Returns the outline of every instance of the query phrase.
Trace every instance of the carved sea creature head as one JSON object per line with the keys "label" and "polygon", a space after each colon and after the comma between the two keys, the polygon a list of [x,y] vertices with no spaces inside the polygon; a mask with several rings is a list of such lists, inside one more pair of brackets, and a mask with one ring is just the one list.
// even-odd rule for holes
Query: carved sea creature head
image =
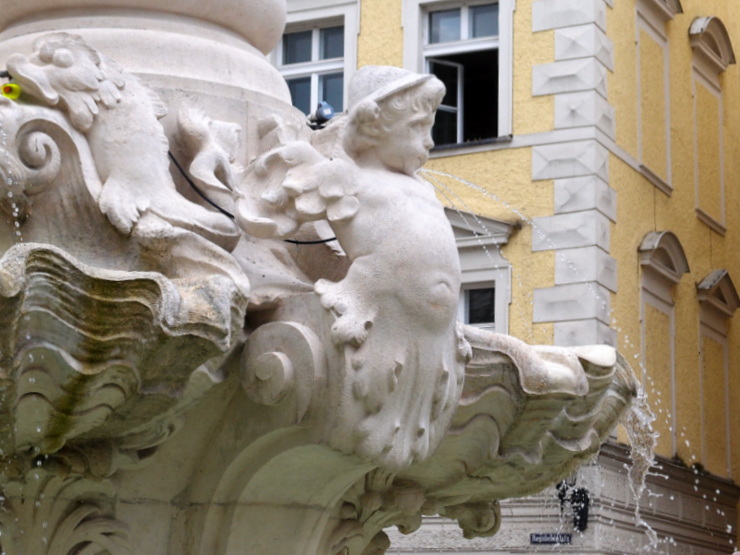
{"label": "carved sea creature head", "polygon": [[387,66],[365,66],[355,74],[349,84],[348,97],[348,113],[349,121],[344,136],[344,149],[353,157],[366,150],[375,146],[388,136],[392,126],[399,121],[407,121],[416,116],[433,116],[446,92],[442,82],[432,75],[413,73],[403,69]]}
{"label": "carved sea creature head", "polygon": [[73,125],[81,131],[87,131],[92,125],[94,118],[99,112],[99,102],[109,108],[115,105],[121,98],[120,90],[125,86],[122,71],[111,61],[105,59],[79,36],[66,33],[52,33],[36,40],[34,44],[34,53],[29,57],[19,54],[12,55],[7,62],[8,71],[23,90],[37,101],[50,106],[59,106],[66,111]]}

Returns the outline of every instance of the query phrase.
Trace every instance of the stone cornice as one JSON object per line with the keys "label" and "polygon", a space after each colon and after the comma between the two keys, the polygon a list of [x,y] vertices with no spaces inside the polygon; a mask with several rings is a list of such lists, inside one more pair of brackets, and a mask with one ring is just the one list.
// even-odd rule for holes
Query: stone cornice
{"label": "stone cornice", "polygon": [[[178,0],[157,3],[155,10],[150,0],[56,0],[53,5],[53,11],[57,16],[102,13],[114,13],[120,17],[128,15],[154,13],[174,14],[212,23],[235,32],[266,54],[272,50],[281,36],[285,23],[285,0],[219,0],[212,2],[203,2],[196,0]],[[40,13],[49,12],[49,3],[42,0],[6,0],[0,15],[0,32],[15,24],[37,19]],[[258,13],[259,17],[249,16]]]}

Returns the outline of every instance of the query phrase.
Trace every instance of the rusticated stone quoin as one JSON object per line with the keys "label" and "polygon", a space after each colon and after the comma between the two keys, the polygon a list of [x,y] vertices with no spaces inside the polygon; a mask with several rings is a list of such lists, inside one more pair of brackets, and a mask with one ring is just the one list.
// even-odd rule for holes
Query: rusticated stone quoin
{"label": "rusticated stone quoin", "polygon": [[[562,478],[596,452],[636,393],[636,381],[625,361],[610,347],[532,347],[510,337],[463,325],[456,319],[461,272],[455,236],[432,187],[416,175],[428,158],[434,114],[446,91],[438,79],[393,67],[360,68],[348,86],[348,110],[314,132],[289,104],[286,85],[258,52],[269,52],[283,29],[283,5],[273,0],[223,0],[215,7],[186,1],[170,3],[166,9],[186,17],[162,17],[137,0],[117,2],[115,15],[102,0],[95,18],[81,17],[77,1],[63,0],[49,17],[29,23],[25,4],[11,1],[0,20],[8,29],[0,46],[0,60],[22,92],[18,99],[0,98],[0,535],[0,551],[15,555],[135,554],[234,555],[246,553],[365,555],[385,552],[390,546],[385,527],[413,533],[424,515],[440,514],[457,520],[467,537],[495,535],[501,522],[500,499],[531,494]],[[583,252],[585,266],[608,245],[608,219],[613,210],[608,191],[576,198],[563,182],[562,213],[540,227]],[[561,91],[564,80],[579,79],[600,94],[609,47],[597,29],[584,38],[563,30],[561,38],[599,50],[593,60],[563,60],[537,74],[538,95]],[[580,157],[543,146],[532,170],[542,178],[602,177],[607,162],[595,144],[584,143]],[[585,120],[609,129],[609,106],[587,94],[574,97],[570,125]],[[580,280],[561,267],[559,288],[576,294],[594,280],[607,300],[611,274]],[[594,208],[580,237],[559,237],[560,221],[581,218],[580,207]],[[141,55],[162,36],[161,56]],[[586,306],[581,316],[604,318],[598,307]],[[600,11],[583,13],[585,20],[600,25]],[[231,20],[235,10],[252,17]],[[213,64],[197,64],[206,53]]]}

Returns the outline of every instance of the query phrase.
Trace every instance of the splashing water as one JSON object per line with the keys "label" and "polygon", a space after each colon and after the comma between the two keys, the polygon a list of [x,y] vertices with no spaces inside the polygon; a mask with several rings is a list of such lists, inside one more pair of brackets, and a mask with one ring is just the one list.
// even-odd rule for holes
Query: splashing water
{"label": "splashing water", "polygon": [[[460,214],[460,210],[455,207],[456,202],[451,202],[448,194],[454,196],[457,203],[461,204],[472,215],[477,223],[486,229],[482,222],[457,194],[444,184],[438,177],[453,179],[468,188],[475,191],[506,208],[527,224],[541,241],[548,246],[550,250],[555,251],[557,257],[566,263],[572,274],[583,278],[581,270],[566,256],[558,251],[559,247],[551,238],[548,233],[531,218],[518,209],[507,202],[494,193],[477,184],[450,173],[424,168],[418,173],[431,184]],[[604,296],[590,280],[582,279],[583,283],[605,310],[607,306],[607,300]]]}
{"label": "splashing water", "polygon": [[649,548],[653,549],[658,546],[659,540],[657,533],[642,517],[640,511],[640,500],[647,487],[646,480],[650,469],[654,463],[654,454],[658,435],[651,427],[656,418],[647,401],[647,396],[644,390],[640,388],[630,407],[622,417],[621,422],[627,433],[631,449],[632,465],[627,465],[628,478],[631,492],[633,496],[635,507],[635,525],[644,529],[649,541]]}
{"label": "splashing water", "polygon": [[[646,480],[655,463],[654,454],[657,443],[658,433],[653,430],[652,424],[657,418],[649,406],[646,392],[641,387],[630,407],[622,417],[621,422],[626,431],[631,448],[632,465],[627,465],[628,480],[635,507],[634,514],[635,525],[644,530],[649,542],[644,550],[653,552],[658,548],[661,541],[656,531],[641,516],[641,500],[644,494],[650,494]],[[480,227],[488,232],[485,225],[456,193],[453,189],[446,185],[441,178],[450,178],[494,201],[509,210],[527,225],[531,226],[533,232],[553,250],[557,250],[557,246],[534,220],[493,193],[478,185],[455,175],[425,168],[419,174],[431,184],[453,209],[465,220],[465,216],[471,216]],[[556,256],[562,257],[574,275],[580,275],[582,271],[561,253],[556,252]],[[592,293],[597,299],[605,302],[600,291],[593,287]],[[492,256],[481,241],[481,247],[492,260]],[[457,206],[461,206],[469,214],[463,214]],[[673,538],[666,538],[667,543],[674,543]]]}
{"label": "splashing water", "polygon": [[[455,180],[463,184],[467,187],[480,193],[484,196],[489,198],[499,203],[527,223],[535,227],[534,221],[523,213],[493,193],[478,185],[455,175],[435,170],[423,168],[420,173],[426,178],[433,175],[450,178]],[[460,198],[455,195],[459,199]]]}

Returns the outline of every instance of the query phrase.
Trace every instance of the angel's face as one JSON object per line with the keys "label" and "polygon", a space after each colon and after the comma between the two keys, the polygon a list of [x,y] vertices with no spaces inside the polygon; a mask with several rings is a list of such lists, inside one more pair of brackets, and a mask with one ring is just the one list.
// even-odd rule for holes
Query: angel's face
{"label": "angel's face", "polygon": [[431,134],[432,126],[434,122],[434,114],[425,112],[413,112],[385,126],[385,132],[375,148],[378,158],[387,169],[405,174],[412,175],[424,165],[428,158],[429,151],[434,145]]}

